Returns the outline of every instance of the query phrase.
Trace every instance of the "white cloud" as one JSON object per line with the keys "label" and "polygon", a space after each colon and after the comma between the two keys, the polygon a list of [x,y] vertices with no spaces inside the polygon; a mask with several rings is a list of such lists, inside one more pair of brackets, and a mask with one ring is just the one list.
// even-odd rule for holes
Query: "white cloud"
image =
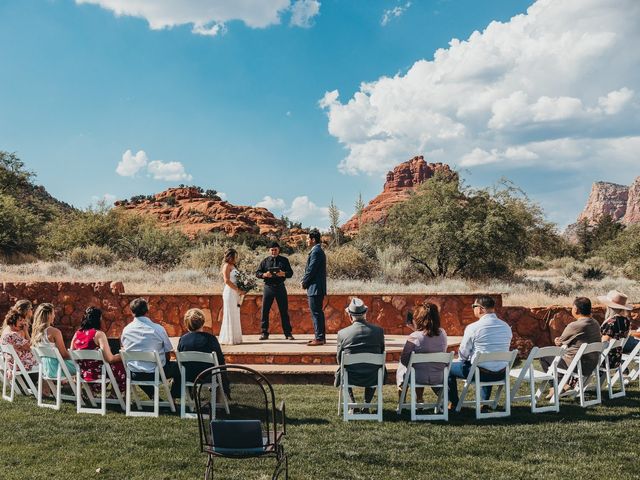
{"label": "white cloud", "polygon": [[[309,199],[307,195],[295,197],[289,208],[285,210],[285,215],[293,221],[301,222],[308,225],[310,223],[321,228],[326,228],[329,223],[329,208],[319,206]],[[347,220],[348,218],[345,212],[340,209],[340,219],[341,223]]]}
{"label": "white cloud", "polygon": [[317,0],[297,0],[291,7],[291,14],[290,25],[305,28],[311,27],[313,18],[319,14],[321,3]]}
{"label": "white cloud", "polygon": [[92,203],[96,204],[103,203],[108,206],[111,206],[117,199],[118,198],[114,195],[109,193],[105,193],[104,195],[100,196],[92,196]]}
{"label": "white cloud", "polygon": [[283,199],[279,198],[274,198],[268,195],[263,198],[263,200],[259,202],[254,206],[265,208],[271,211],[277,210],[280,211],[284,210],[286,207],[286,203]]}
{"label": "white cloud", "polygon": [[406,73],[362,83],[353,97],[341,102],[338,90],[327,92],[318,103],[328,113],[328,130],[349,152],[338,167],[345,173],[381,173],[416,154],[439,151],[437,161],[472,168],[486,165],[519,168],[541,165],[555,169],[567,168],[605,171],[613,164],[626,163],[629,155],[628,145],[635,144],[640,136],[640,104],[633,101],[640,88],[640,49],[630,46],[640,44],[640,1],[620,0],[613,5],[609,0],[538,0],[524,13],[504,22],[491,22],[483,32],[475,32],[466,40],[452,39],[448,48],[438,49],[431,60],[417,60]]}
{"label": "white cloud", "polygon": [[192,181],[192,176],[186,173],[185,169],[182,163],[177,161],[165,162],[159,160],[149,161],[146,151],[140,150],[134,155],[129,148],[122,156],[122,160],[118,164],[115,172],[122,176],[132,177],[142,170],[146,167],[147,174],[156,180],[171,181]]}
{"label": "white cloud", "polygon": [[192,175],[186,173],[184,167],[181,162],[174,161],[168,162],[164,162],[157,160],[150,162],[147,167],[149,173],[154,180],[173,181],[192,181]]}
{"label": "white cloud", "polygon": [[393,19],[402,16],[405,12],[411,5],[411,2],[408,2],[403,5],[394,7],[395,8],[384,10],[383,15],[381,21],[381,26],[385,26]]}
{"label": "white cloud", "polygon": [[145,19],[153,30],[168,28],[184,25],[190,25],[194,34],[213,36],[226,32],[226,22],[239,21],[252,28],[263,28],[280,23],[282,15],[291,10],[291,24],[295,26],[309,27],[313,17],[319,13],[320,3],[315,0],[298,0],[292,5],[290,0],[130,0],[76,0],[76,4],[94,4],[111,11],[117,16],[131,16]]}
{"label": "white cloud", "polygon": [[126,176],[128,177],[133,176],[146,166],[148,163],[148,159],[146,153],[140,149],[134,156],[130,149],[125,151],[120,162],[117,164],[116,173],[121,176]]}

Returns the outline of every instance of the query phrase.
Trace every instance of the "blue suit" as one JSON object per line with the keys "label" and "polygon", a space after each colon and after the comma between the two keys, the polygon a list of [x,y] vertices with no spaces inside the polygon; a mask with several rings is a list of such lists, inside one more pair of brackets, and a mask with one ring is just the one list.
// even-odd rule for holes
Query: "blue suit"
{"label": "blue suit", "polygon": [[318,340],[325,340],[325,319],[322,307],[324,297],[327,293],[326,278],[326,256],[320,245],[316,244],[310,251],[302,281],[302,285],[307,291],[308,300],[314,325],[315,337]]}

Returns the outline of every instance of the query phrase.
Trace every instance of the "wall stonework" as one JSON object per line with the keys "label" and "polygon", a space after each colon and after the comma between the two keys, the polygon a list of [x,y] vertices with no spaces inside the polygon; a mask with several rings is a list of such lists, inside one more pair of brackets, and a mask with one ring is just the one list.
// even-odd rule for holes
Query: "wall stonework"
{"label": "wall stonework", "polygon": [[[85,307],[98,305],[102,310],[108,336],[117,337],[131,317],[128,307],[129,301],[140,295],[126,294],[121,282],[80,283],[76,282],[4,282],[0,291],[0,314],[2,318],[17,299],[27,298],[35,303],[50,302],[56,306],[56,321],[68,342],[80,323]],[[369,308],[369,320],[383,327],[387,334],[409,334],[410,330],[405,325],[406,314],[425,299],[438,305],[441,313],[442,326],[450,336],[462,336],[465,326],[474,321],[471,305],[476,294],[358,294]],[[535,345],[540,346],[550,345],[572,319],[569,308],[561,306],[533,308],[510,306],[503,308],[501,294],[492,294],[497,302],[499,315],[512,326],[514,337],[511,347],[519,349],[523,356]],[[180,336],[185,330],[181,320],[188,309],[196,307],[203,310],[207,319],[207,328],[218,334],[222,318],[222,295],[149,294],[144,296],[150,303],[150,317],[164,326],[170,336]],[[327,333],[335,333],[350,323],[343,309],[354,295],[336,294],[325,297],[325,310]],[[297,294],[289,296],[289,311],[294,334],[311,334],[313,330],[306,295]],[[260,334],[261,294],[250,294],[245,299],[241,309],[242,331],[246,334]],[[271,333],[282,334],[277,306],[273,305],[270,317]],[[640,305],[632,313],[633,327],[640,328]],[[604,315],[603,308],[596,308],[593,316],[601,322]]]}

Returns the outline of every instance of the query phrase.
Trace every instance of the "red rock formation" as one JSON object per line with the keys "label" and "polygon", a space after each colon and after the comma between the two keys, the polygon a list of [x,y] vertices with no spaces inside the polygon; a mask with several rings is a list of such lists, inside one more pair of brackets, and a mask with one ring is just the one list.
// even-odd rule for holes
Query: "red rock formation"
{"label": "red rock formation", "polygon": [[619,221],[624,217],[627,207],[629,192],[629,187],[612,183],[604,182],[597,182],[593,184],[591,192],[585,208],[578,218],[578,222],[586,219],[591,223],[597,222],[600,217],[604,215],[610,215],[614,220]]}
{"label": "red rock formation", "polygon": [[629,189],[627,205],[626,208],[626,212],[622,220],[622,222],[628,225],[636,223],[640,223],[640,177],[637,177],[635,181]]}
{"label": "red rock formation", "polygon": [[422,156],[418,156],[396,166],[393,171],[388,172],[382,193],[376,197],[364,208],[360,217],[356,215],[342,226],[343,231],[350,236],[356,234],[361,224],[372,222],[381,222],[385,220],[391,207],[396,204],[405,200],[414,189],[440,171],[453,174],[449,166],[441,163],[427,163]]}
{"label": "red rock formation", "polygon": [[184,188],[172,188],[155,195],[152,200],[146,199],[136,203],[121,201],[115,203],[117,208],[122,208],[137,214],[154,216],[164,227],[177,227],[190,237],[194,237],[201,232],[211,232],[220,231],[232,236],[242,232],[246,232],[264,235],[280,235],[285,229],[286,225],[265,208],[233,205],[216,197],[212,198],[205,196],[199,189],[191,187]]}

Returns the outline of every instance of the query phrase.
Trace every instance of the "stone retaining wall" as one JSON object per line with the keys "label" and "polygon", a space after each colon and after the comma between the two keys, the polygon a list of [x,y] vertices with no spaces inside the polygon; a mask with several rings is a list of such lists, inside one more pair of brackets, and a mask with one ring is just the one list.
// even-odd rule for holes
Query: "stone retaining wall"
{"label": "stone retaining wall", "polygon": [[[51,302],[56,306],[56,322],[68,340],[79,325],[84,309],[88,306],[99,306],[102,310],[108,336],[118,336],[131,316],[128,307],[129,302],[138,295],[126,294],[121,282],[78,283],[74,282],[4,282],[0,291],[0,315],[2,319],[15,300],[26,298],[36,303]],[[387,334],[407,334],[411,332],[405,325],[406,314],[417,304],[426,299],[438,305],[441,311],[442,325],[449,335],[461,336],[466,325],[474,321],[471,305],[476,294],[435,294],[431,295],[415,294],[359,294],[360,298],[369,306],[369,320],[382,326]],[[496,299],[500,315],[513,327],[514,337],[513,346],[526,354],[533,345],[542,346],[549,345],[552,341],[572,319],[569,308],[560,306],[535,308],[519,307],[502,307],[501,294],[491,294]],[[150,304],[150,317],[162,324],[171,336],[179,336],[185,331],[181,321],[184,314],[189,308],[197,307],[203,310],[207,318],[207,327],[217,334],[220,329],[222,314],[222,295],[144,294]],[[325,310],[327,333],[334,333],[350,323],[344,311],[352,295],[336,294],[325,297]],[[289,310],[294,334],[313,333],[313,328],[305,294],[289,295]],[[251,294],[245,298],[241,311],[242,333],[251,334],[260,333],[260,312],[262,300],[261,295]],[[277,307],[274,303],[270,317],[271,333],[282,334]],[[640,324],[640,305],[633,311],[633,323],[636,329]],[[594,316],[601,321],[604,313],[603,309],[596,309]]]}

